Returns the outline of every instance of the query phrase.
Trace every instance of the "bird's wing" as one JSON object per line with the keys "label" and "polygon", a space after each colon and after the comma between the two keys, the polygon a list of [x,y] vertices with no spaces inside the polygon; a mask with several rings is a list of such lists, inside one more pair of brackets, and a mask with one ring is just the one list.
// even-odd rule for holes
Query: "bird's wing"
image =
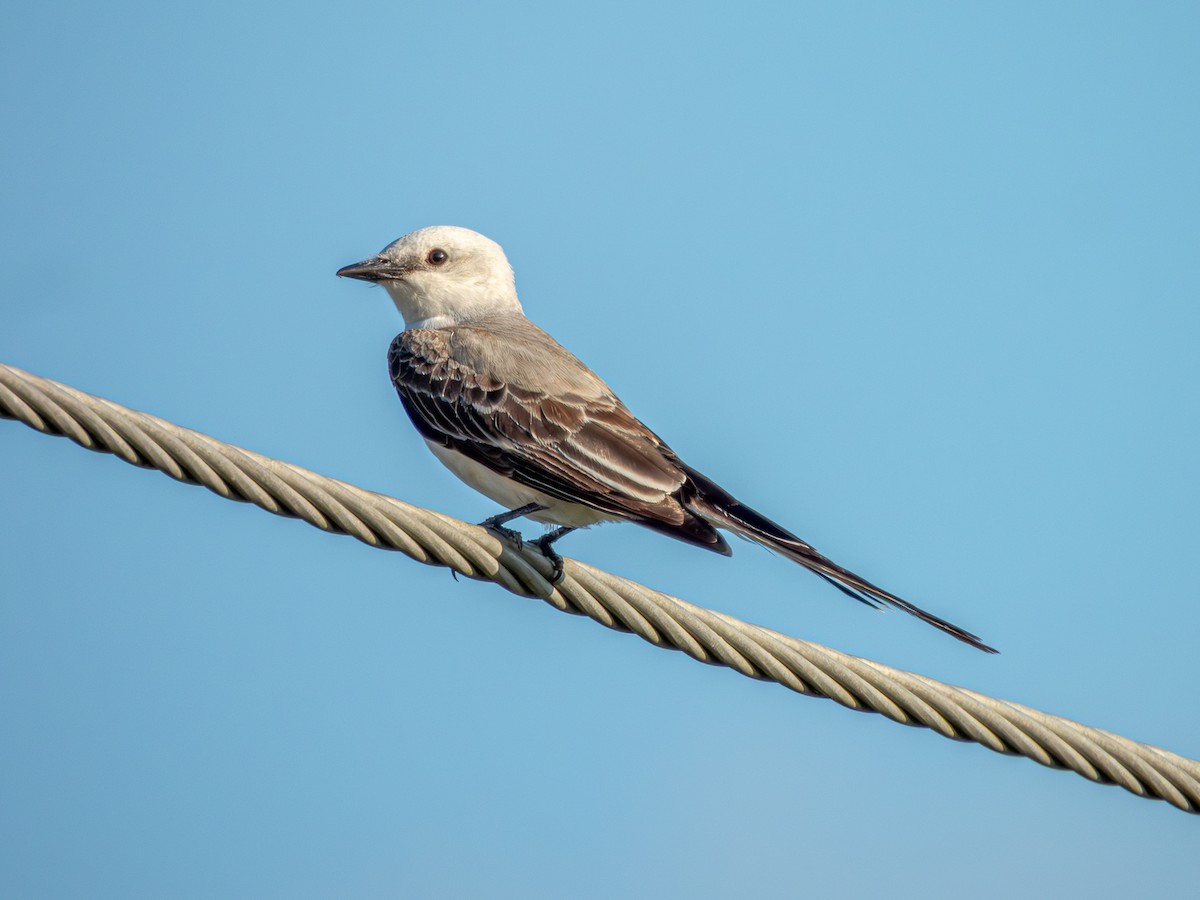
{"label": "bird's wing", "polygon": [[[678,538],[728,554],[728,545],[711,525],[688,509],[680,492],[689,489],[690,480],[672,450],[625,408],[584,366],[562,349],[564,366],[578,367],[590,380],[573,370],[556,378],[551,371],[541,385],[502,379],[503,364],[484,367],[480,342],[497,344],[521,338],[461,328],[406,331],[395,337],[388,354],[391,378],[411,420],[425,438],[455,450],[498,473],[551,496],[632,520]],[[484,346],[484,351],[521,354],[523,347]]]}

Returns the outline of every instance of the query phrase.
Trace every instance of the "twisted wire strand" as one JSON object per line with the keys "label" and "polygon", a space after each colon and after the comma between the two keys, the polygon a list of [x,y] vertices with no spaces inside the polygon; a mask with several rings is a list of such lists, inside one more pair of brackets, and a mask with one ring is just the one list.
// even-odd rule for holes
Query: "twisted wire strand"
{"label": "twisted wire strand", "polygon": [[975,742],[998,753],[1024,756],[1048,767],[1069,769],[1097,783],[1116,784],[1141,797],[1161,799],[1186,812],[1200,813],[1200,762],[1102,730],[769,630],[685,601],[574,560],[566,559],[564,579],[551,585],[552,565],[537,551],[514,546],[481,527],[279,461],[0,363],[0,418],[16,419],[43,433],[65,436],[87,449],[110,453],[135,466],[157,469],[182,482],[201,485],[223,497],[248,502],[277,515],[299,518],[322,530],[349,535],[373,547],[396,550],[420,562],[448,567],[469,578],[493,581],[517,595],[540,598],[563,612],[584,615],[611,629],[633,633],[656,646],[680,650],[700,662],[726,666],[750,678],[773,681],[801,694],[828,698],[850,709],[876,712],[896,722],[926,728],[953,740]]}

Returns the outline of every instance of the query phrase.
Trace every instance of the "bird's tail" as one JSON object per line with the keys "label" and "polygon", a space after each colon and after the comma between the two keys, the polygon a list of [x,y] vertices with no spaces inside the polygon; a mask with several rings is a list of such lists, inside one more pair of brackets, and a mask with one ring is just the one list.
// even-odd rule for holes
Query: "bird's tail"
{"label": "bird's tail", "polygon": [[807,543],[785,529],[742,503],[704,476],[686,467],[696,494],[687,506],[694,512],[714,525],[725,528],[778,552],[812,571],[848,596],[874,608],[884,604],[904,611],[962,641],[985,652],[994,653],[998,651],[982,642],[978,637],[874,585],[865,579],[829,560]]}

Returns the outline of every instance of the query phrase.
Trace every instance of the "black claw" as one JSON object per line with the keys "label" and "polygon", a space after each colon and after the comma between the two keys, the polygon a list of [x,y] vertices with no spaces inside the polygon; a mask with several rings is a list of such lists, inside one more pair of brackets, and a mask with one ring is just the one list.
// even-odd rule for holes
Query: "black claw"
{"label": "black claw", "polygon": [[564,578],[564,562],[561,556],[551,546],[558,540],[576,529],[569,526],[561,526],[543,536],[534,543],[535,545],[553,566],[553,571],[550,583],[556,585]]}
{"label": "black claw", "polygon": [[553,585],[560,583],[564,576],[564,560],[552,547],[553,541],[557,539],[555,531],[537,540],[534,544],[548,561],[553,565],[553,571],[549,582]]}
{"label": "black claw", "polygon": [[517,549],[522,549],[525,543],[524,537],[519,531],[499,525],[491,524],[485,522],[480,525],[497,534],[514,544]]}
{"label": "black claw", "polygon": [[522,534],[514,529],[503,527],[506,523],[520,517],[545,509],[543,505],[536,503],[530,503],[521,507],[498,514],[483,521],[479,525],[497,534],[511,542],[519,549],[523,547],[525,542]]}

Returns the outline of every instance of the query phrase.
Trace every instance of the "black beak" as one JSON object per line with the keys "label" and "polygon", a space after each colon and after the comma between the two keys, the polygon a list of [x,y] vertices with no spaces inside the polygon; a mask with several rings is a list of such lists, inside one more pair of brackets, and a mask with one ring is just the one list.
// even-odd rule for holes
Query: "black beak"
{"label": "black beak", "polygon": [[401,278],[406,273],[406,268],[382,257],[375,257],[348,265],[337,270],[336,275],[340,277],[347,277],[372,282],[376,282]]}

